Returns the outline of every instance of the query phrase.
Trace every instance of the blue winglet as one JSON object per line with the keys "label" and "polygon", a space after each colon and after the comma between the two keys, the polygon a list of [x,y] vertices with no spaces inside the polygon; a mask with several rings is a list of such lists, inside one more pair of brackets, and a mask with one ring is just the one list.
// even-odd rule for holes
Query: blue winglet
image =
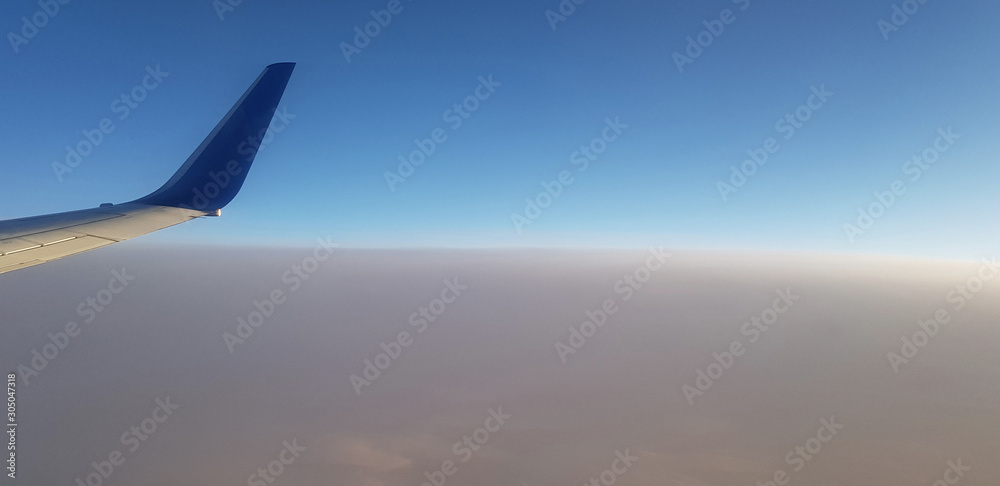
{"label": "blue winglet", "polygon": [[243,184],[257,152],[256,148],[269,126],[295,65],[293,62],[268,65],[242,97],[173,176],[161,188],[146,196],[131,202],[136,203],[184,208],[208,212],[214,212],[225,206],[236,196]]}

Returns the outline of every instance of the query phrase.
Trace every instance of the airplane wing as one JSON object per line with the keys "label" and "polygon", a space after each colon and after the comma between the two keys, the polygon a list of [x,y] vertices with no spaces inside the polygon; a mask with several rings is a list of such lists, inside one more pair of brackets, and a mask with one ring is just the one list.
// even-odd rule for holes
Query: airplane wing
{"label": "airplane wing", "polygon": [[126,240],[204,216],[218,216],[222,208],[234,198],[242,186],[256,155],[256,148],[269,126],[294,67],[294,63],[280,63],[268,66],[215,128],[173,176],[159,189],[141,198],[122,204],[103,204],[98,208],[10,220],[0,222],[0,273],[28,267]]}

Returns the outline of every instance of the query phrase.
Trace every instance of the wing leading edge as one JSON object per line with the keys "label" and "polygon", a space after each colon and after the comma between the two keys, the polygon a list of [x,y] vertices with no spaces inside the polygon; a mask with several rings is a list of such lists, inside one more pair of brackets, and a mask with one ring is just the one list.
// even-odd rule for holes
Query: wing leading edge
{"label": "wing leading edge", "polygon": [[173,176],[163,186],[146,196],[123,204],[102,206],[98,208],[10,220],[0,222],[0,273],[28,267],[129,239],[204,216],[215,215],[234,198],[242,186],[256,154],[254,141],[262,139],[275,112],[294,67],[294,63],[280,63],[268,66],[221,121]]}

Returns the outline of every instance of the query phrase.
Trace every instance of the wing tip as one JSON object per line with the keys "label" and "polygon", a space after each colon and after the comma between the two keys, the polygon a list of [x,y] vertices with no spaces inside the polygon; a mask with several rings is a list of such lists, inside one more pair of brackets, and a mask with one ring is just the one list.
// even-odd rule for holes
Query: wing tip
{"label": "wing tip", "polygon": [[278,63],[274,63],[269,65],[265,67],[264,73],[271,71],[275,71],[279,72],[283,74],[283,76],[289,77],[296,66],[296,62],[280,62]]}
{"label": "wing tip", "polygon": [[189,158],[161,188],[146,196],[130,202],[153,205],[187,208],[213,212],[227,205],[239,192],[257,152],[257,146],[250,143],[266,133],[296,64],[292,62],[282,62],[268,65],[250,87]]}

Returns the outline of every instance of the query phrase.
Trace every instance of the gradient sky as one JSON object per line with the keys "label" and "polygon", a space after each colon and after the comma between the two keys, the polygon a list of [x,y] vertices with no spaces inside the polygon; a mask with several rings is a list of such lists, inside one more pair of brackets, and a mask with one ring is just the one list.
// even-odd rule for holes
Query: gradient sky
{"label": "gradient sky", "polygon": [[[992,254],[1000,233],[994,221],[1000,149],[1000,65],[992,53],[1000,52],[997,2],[931,0],[885,40],[876,23],[891,16],[893,1],[789,2],[735,2],[586,1],[553,32],[544,10],[558,8],[558,1],[475,2],[403,0],[403,11],[348,64],[340,49],[386,0],[339,3],[246,0],[221,20],[209,0],[164,4],[69,2],[16,55],[8,42],[0,51],[4,116],[0,121],[0,165],[5,173],[0,218],[5,219],[127,201],[156,189],[179,167],[267,63],[289,61],[299,63],[281,104],[297,117],[258,158],[242,192],[219,219],[202,220],[144,237],[144,244],[182,241],[227,244],[309,244],[315,237],[329,235],[350,246],[642,246],[655,243],[676,247],[855,252],[969,258]],[[601,133],[606,117],[618,117],[630,127],[521,235],[509,217],[562,170],[574,170],[569,154]],[[824,85],[835,94],[739,191],[723,202],[715,184],[775,132],[774,122],[807,101],[812,86]],[[449,139],[404,183],[391,193],[383,177],[414,144],[442,126]],[[907,192],[864,234],[849,244],[842,227],[896,179],[906,179]],[[78,168],[59,181],[51,166],[104,117],[113,117],[116,128]],[[737,19],[681,74],[671,56],[728,7]],[[919,180],[912,183],[901,170],[905,162],[934,143],[938,127],[950,127],[963,137]],[[459,129],[451,131],[441,114],[473,92],[480,76],[492,75],[501,85]],[[111,112],[111,101],[140,83],[147,65],[171,73],[124,121]],[[22,18],[39,9],[34,0],[12,0],[3,7],[2,32],[20,31]]]}

